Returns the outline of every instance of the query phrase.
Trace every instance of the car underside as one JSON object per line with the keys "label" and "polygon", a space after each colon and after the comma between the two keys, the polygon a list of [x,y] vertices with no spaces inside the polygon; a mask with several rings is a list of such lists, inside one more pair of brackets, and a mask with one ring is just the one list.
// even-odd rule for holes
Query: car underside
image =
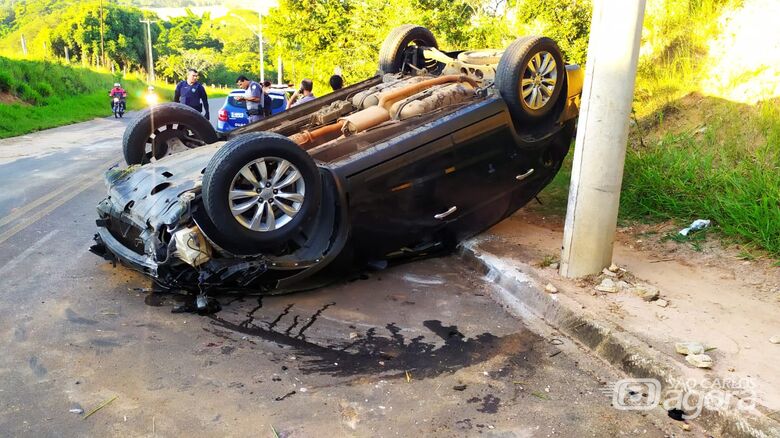
{"label": "car underside", "polygon": [[522,37],[504,51],[440,52],[430,32],[418,26],[403,26],[390,33],[380,52],[381,74],[262,121],[238,129],[219,140],[184,110],[174,106],[160,111],[156,123],[140,121],[128,127],[123,144],[128,167],[107,172],[108,195],[98,206],[98,233],[93,251],[147,273],[162,287],[190,292],[245,289],[265,294],[292,290],[325,270],[418,256],[448,249],[504,219],[531,200],[552,180],[567,155],[575,127],[583,74],[577,66],[565,66],[554,42],[545,38]]}

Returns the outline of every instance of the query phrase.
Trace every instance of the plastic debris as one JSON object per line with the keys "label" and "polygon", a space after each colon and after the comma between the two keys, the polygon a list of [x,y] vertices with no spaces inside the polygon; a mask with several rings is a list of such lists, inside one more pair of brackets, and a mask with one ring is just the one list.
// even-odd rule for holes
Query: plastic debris
{"label": "plastic debris", "polygon": [[81,414],[85,413],[84,412],[84,410],[80,408],[74,408],[69,410],[70,413]]}
{"label": "plastic debris", "polygon": [[780,336],[773,336],[768,340],[773,344],[780,344]]}
{"label": "plastic debris", "polygon": [[620,269],[617,265],[613,263],[607,268],[608,270],[609,271],[613,273],[617,273]]}
{"label": "plastic debris", "polygon": [[699,368],[711,368],[713,364],[713,360],[709,355],[705,354],[690,354],[686,357],[686,361],[690,364]]}
{"label": "plastic debris", "polygon": [[706,228],[710,226],[711,222],[710,220],[702,219],[697,219],[690,224],[689,227],[683,229],[679,231],[679,235],[687,236],[691,232],[700,230]]}
{"label": "plastic debris", "polygon": [[545,287],[545,291],[549,293],[554,294],[558,292],[558,289],[551,283],[547,283]]}
{"label": "plastic debris", "polygon": [[705,352],[705,348],[703,344],[698,342],[681,342],[675,344],[675,348],[678,353],[686,355],[694,354],[701,354]]}

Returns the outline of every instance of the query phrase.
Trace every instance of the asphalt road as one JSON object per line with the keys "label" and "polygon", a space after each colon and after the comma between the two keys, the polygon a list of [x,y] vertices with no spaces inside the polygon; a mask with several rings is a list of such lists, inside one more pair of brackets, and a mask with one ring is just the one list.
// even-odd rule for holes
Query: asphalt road
{"label": "asphalt road", "polygon": [[[120,140],[126,120],[101,119],[0,142],[0,344],[0,436],[472,436],[663,436],[681,430],[666,418],[614,409],[602,391],[604,383],[620,377],[553,333],[535,334],[491,301],[488,283],[453,257],[415,262],[355,278],[316,291],[276,297],[221,297],[223,310],[212,317],[170,313],[178,297],[149,293],[150,281],[141,275],[109,263],[88,252],[95,229],[95,205],[105,194],[101,173],[120,159]],[[86,419],[85,414],[107,401],[112,402]]]}

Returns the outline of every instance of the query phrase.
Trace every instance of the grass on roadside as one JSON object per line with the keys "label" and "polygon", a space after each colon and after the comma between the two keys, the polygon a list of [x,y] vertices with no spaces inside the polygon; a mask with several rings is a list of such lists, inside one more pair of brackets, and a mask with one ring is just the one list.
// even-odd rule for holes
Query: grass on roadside
{"label": "grass on roadside", "polygon": [[[627,150],[619,214],[621,220],[651,222],[674,220],[683,226],[698,218],[713,220],[721,234],[754,248],[769,252],[773,257],[780,258],[780,101],[772,100],[749,106],[712,98],[703,98],[693,108],[681,106],[679,116],[683,118],[704,108],[707,113],[705,126],[674,126],[676,121],[668,120],[651,128],[659,140],[650,139],[644,147],[635,144]],[[571,172],[572,151],[567,158],[561,171],[552,182],[539,196],[544,204],[531,207],[543,214],[565,216]],[[636,126],[631,136],[638,135]],[[647,121],[639,123],[647,129]]]}
{"label": "grass on roadside", "polygon": [[[127,106],[130,110],[143,108],[147,105],[144,98],[146,84],[133,74],[122,79],[108,72],[104,72],[43,61],[22,60],[0,57],[0,108],[0,138],[12,137],[36,131],[88,120],[97,117],[107,117],[111,115],[110,101],[107,94],[114,82],[119,81],[128,92]],[[155,90],[163,103],[172,100],[174,85],[163,84],[155,84]],[[230,89],[207,88],[210,97],[226,96]]]}

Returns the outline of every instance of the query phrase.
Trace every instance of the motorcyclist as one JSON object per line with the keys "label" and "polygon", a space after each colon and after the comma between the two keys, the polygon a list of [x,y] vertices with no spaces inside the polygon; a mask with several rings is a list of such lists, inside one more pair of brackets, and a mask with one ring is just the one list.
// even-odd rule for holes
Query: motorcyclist
{"label": "motorcyclist", "polygon": [[113,97],[119,97],[121,105],[121,109],[124,113],[125,109],[125,100],[127,96],[127,92],[122,88],[120,83],[114,83],[113,87],[109,93],[111,100],[111,108],[113,109]]}

